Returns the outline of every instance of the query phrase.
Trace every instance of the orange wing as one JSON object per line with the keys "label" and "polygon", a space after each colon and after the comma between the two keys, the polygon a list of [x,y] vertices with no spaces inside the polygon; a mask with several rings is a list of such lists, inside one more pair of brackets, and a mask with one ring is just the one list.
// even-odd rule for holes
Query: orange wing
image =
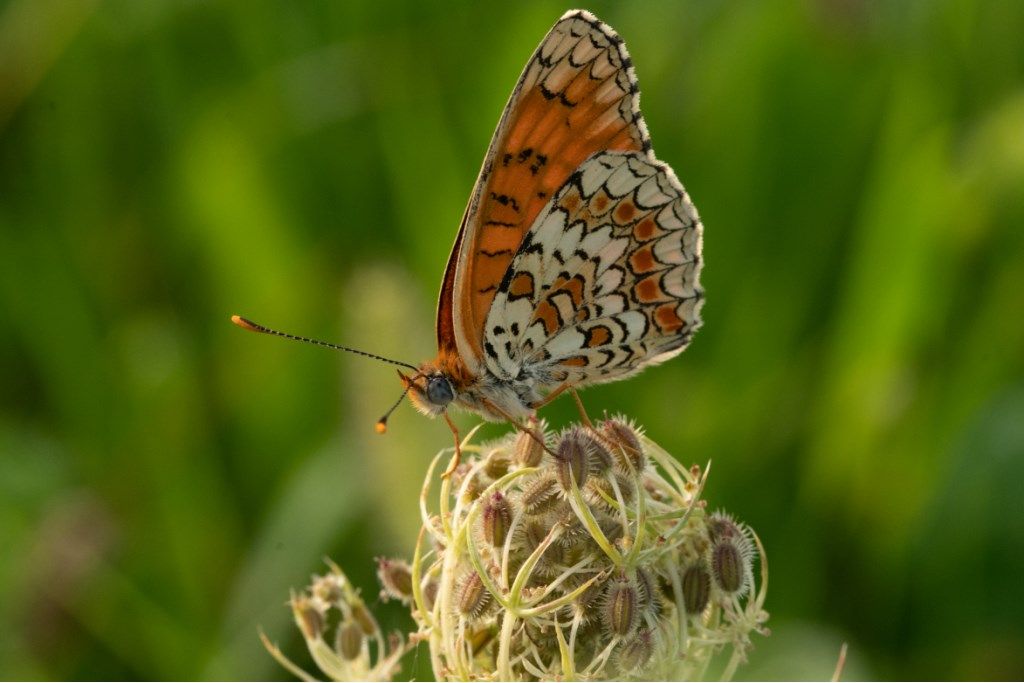
{"label": "orange wing", "polygon": [[582,162],[596,152],[611,150],[635,150],[650,154],[650,142],[638,106],[638,90],[631,62],[621,38],[608,26],[586,11],[577,10],[566,13],[551,29],[529,61],[504,110],[465,213],[446,271],[439,301],[437,327],[439,349],[443,352],[457,352],[470,371],[478,375],[483,367],[482,352],[483,327],[496,292],[518,247],[543,207]]}

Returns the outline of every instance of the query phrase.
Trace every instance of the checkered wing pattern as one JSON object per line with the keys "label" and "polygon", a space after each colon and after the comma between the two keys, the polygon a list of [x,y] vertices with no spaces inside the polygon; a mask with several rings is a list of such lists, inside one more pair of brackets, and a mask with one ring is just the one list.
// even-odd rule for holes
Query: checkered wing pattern
{"label": "checkered wing pattern", "polygon": [[704,294],[700,286],[702,227],[696,211],[672,170],[645,152],[600,152],[588,158],[546,204],[515,254],[498,288],[486,322],[484,345],[487,368],[499,378],[530,382],[550,390],[565,381],[575,387],[622,378],[682,352],[701,323],[699,313]]}

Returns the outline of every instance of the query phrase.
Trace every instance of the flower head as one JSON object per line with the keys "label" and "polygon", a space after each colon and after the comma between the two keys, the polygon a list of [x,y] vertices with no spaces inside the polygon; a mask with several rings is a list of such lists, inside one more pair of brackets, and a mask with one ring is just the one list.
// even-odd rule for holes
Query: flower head
{"label": "flower head", "polygon": [[[708,514],[701,496],[708,468],[685,468],[625,418],[612,418],[595,425],[575,425],[552,437],[539,421],[492,444],[474,445],[471,434],[462,445],[463,462],[450,479],[441,479],[436,507],[428,503],[440,461],[450,449],[439,453],[428,470],[421,500],[423,524],[412,562],[380,560],[378,570],[386,595],[408,602],[417,629],[408,642],[428,642],[434,674],[441,680],[606,679],[692,679],[701,677],[715,656],[727,651],[726,678],[744,658],[752,633],[766,633],[764,605],[767,574],[763,550],[752,530],[723,512]],[[408,647],[397,641],[387,648],[362,600],[335,566],[330,574],[316,578],[309,589],[292,599],[295,618],[319,667],[334,680],[393,676],[398,658]],[[368,640],[376,638],[377,663],[370,665]],[[753,567],[760,558],[760,581],[755,581]],[[337,623],[330,646],[326,645],[331,623]],[[326,618],[332,608],[341,611],[340,619]]]}
{"label": "flower head", "polygon": [[[514,433],[494,443],[474,446],[469,438],[463,447],[464,464],[455,477],[440,484],[440,498],[432,514],[427,499],[442,452],[434,462],[423,489],[423,531],[412,565],[414,581],[435,580],[438,590],[432,602],[414,598],[413,613],[421,637],[429,641],[435,676],[444,679],[679,678],[699,678],[715,654],[731,648],[727,670],[733,670],[749,647],[751,632],[764,632],[764,576],[754,595],[753,562],[761,551],[751,530],[723,513],[708,514],[701,498],[707,468],[684,468],[625,418],[613,418],[596,425],[575,425],[552,437],[534,425],[534,434]],[[497,454],[513,453],[499,470],[489,466]]]}
{"label": "flower head", "polygon": [[[333,680],[344,681],[368,680],[373,681],[391,680],[398,670],[400,658],[409,648],[399,634],[395,633],[386,638],[365,603],[338,566],[329,562],[330,571],[323,575],[315,576],[306,590],[292,595],[290,603],[295,621],[301,632],[311,656],[321,671]],[[264,645],[274,658],[296,676],[304,680],[315,680],[286,657],[266,636],[261,634]]]}

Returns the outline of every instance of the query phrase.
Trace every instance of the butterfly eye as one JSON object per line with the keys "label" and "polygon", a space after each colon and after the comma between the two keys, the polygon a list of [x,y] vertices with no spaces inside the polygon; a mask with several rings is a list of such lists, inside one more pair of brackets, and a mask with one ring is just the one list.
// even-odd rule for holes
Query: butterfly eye
{"label": "butterfly eye", "polygon": [[433,403],[441,406],[446,405],[454,399],[454,393],[451,384],[447,378],[442,375],[436,375],[428,379],[426,390],[427,398]]}

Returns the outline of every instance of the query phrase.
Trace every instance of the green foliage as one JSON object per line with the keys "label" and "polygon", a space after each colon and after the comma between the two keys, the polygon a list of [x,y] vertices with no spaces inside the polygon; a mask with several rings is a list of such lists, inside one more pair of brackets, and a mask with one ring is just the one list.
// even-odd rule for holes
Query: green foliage
{"label": "green foliage", "polygon": [[[513,11],[471,3],[112,0],[9,0],[0,6],[0,573],[0,675],[7,678],[263,678],[281,675],[256,638],[258,624],[289,653],[302,654],[283,599],[331,554],[372,600],[374,555],[409,553],[418,528],[417,498],[428,452],[451,442],[446,427],[400,408],[383,438],[372,425],[401,389],[388,366],[246,334],[227,323],[230,313],[416,362],[433,355],[432,304],[450,244],[494,124],[525,59],[566,5],[517,2]],[[706,223],[705,326],[683,357],[631,380],[585,392],[590,412],[629,410],[667,450],[696,463],[714,460],[711,497],[758,528],[771,560],[772,638],[760,641],[743,676],[828,677],[841,641],[850,641],[849,678],[1020,678],[1024,673],[1021,495],[1024,479],[1024,256],[1024,5],[1000,1],[685,3],[604,1],[589,7],[623,34],[635,60],[655,151],[676,168]],[[571,402],[562,399],[544,414],[558,426],[573,417]],[[383,608],[384,628],[409,628],[399,609]]]}

